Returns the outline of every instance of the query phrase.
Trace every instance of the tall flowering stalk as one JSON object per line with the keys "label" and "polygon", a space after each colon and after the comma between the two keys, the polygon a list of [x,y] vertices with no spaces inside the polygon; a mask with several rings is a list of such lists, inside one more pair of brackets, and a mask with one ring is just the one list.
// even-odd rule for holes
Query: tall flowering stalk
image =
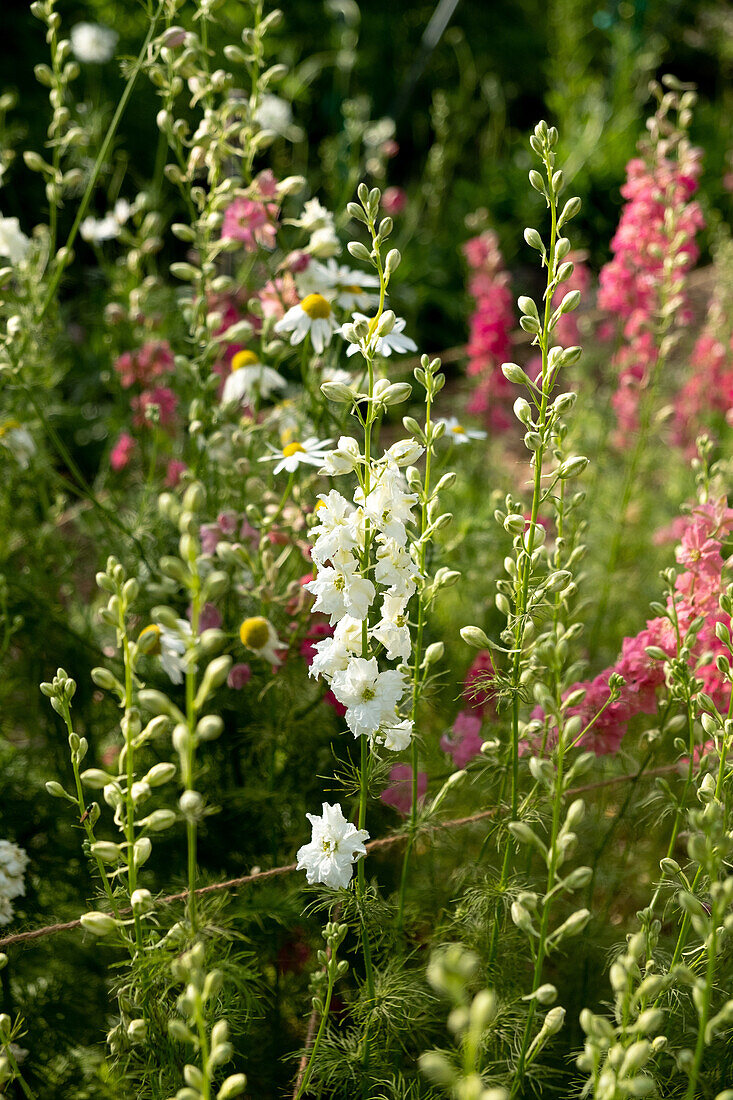
{"label": "tall flowering stalk", "polygon": [[[526,429],[524,442],[531,455],[533,493],[529,519],[509,500],[507,511],[497,512],[497,517],[514,537],[515,559],[511,562],[510,581],[501,583],[496,605],[507,617],[507,628],[502,636],[509,659],[507,687],[511,697],[511,738],[505,754],[511,782],[511,820],[517,820],[519,808],[520,712],[523,674],[534,634],[532,618],[540,614],[549,594],[563,589],[571,578],[565,570],[539,575],[543,560],[540,550],[546,534],[538,519],[540,507],[556,482],[581,472],[587,460],[577,457],[568,458],[553,474],[549,488],[546,484],[545,461],[551,449],[559,418],[572,406],[575,396],[562,394],[553,402],[551,397],[560,369],[577,361],[582,351],[578,346],[564,349],[552,341],[560,317],[578,307],[580,296],[577,290],[564,295],[557,308],[552,308],[553,294],[572,275],[573,265],[565,260],[571,248],[569,240],[558,233],[580,208],[580,199],[570,198],[559,211],[558,200],[564,184],[562,171],[555,168],[557,131],[543,122],[538,124],[530,142],[543,167],[544,175],[532,169],[529,183],[544,196],[551,216],[550,238],[546,246],[536,228],[525,229],[525,241],[540,253],[547,275],[542,318],[533,299],[520,296],[521,328],[530,333],[541,354],[540,372],[534,381],[516,364],[504,364],[502,370],[507,380],[524,385],[529,400],[520,396],[514,404],[515,414]],[[482,631],[468,626],[463,632],[464,639],[482,649],[490,643]],[[502,863],[500,890],[504,890],[509,879],[512,842],[508,837]],[[498,919],[492,931],[491,957],[495,957],[499,933]]]}
{"label": "tall flowering stalk", "polygon": [[658,384],[686,321],[685,276],[698,257],[694,234],[704,225],[699,206],[692,199],[701,167],[699,150],[691,146],[687,135],[696,98],[692,88],[665,76],[666,93],[657,83],[651,85],[659,107],[649,123],[650,139],[640,145],[645,159],[634,159],[628,166],[629,180],[622,192],[628,201],[612,245],[616,255],[601,272],[598,306],[622,318],[624,343],[616,355],[616,365],[620,372],[618,390],[612,401],[618,417],[617,442],[629,450],[619,504],[614,520],[590,642],[593,649],[606,611],[623,538],[627,512],[636,485],[653,418]]}
{"label": "tall flowering stalk", "polygon": [[[414,740],[416,710],[427,670],[441,655],[434,645],[423,652],[426,608],[437,590],[451,579],[436,576],[429,591],[425,576],[427,545],[450,520],[450,515],[438,515],[436,488],[432,488],[429,457],[423,480],[414,464],[445,430],[431,418],[432,401],[444,382],[436,361],[423,360],[415,376],[426,392],[427,416],[424,428],[409,416],[403,420],[412,437],[399,440],[378,456],[375,452],[377,425],[386,409],[409,398],[411,385],[376,377],[376,360],[387,347],[396,317],[385,305],[390,280],[401,259],[398,250],[383,251],[392,229],[392,218],[378,220],[380,193],[360,185],[357,203],[349,203],[349,213],[368,230],[372,248],[354,240],[348,247],[352,256],[373,266],[379,281],[379,302],[373,318],[359,317],[342,327],[343,338],[360,354],[365,367],[358,393],[339,382],[324,382],[322,389],[328,400],[349,404],[363,431],[363,447],[352,436],[341,436],[336,448],[325,452],[322,471],[330,476],[353,475],[358,483],[351,502],[335,489],[321,495],[312,534],[316,577],[305,586],[316,598],[312,610],[330,615],[334,634],[315,644],[309,675],[324,678],[344,711],[347,727],[360,740],[358,825],[345,821],[340,806],[323,805],[323,817],[311,817],[313,840],[298,851],[299,866],[306,870],[309,882],[344,888],[349,884],[354,860],[364,854],[369,778],[379,746],[398,753],[413,744],[413,791],[417,781],[418,756]],[[367,989],[370,1005],[374,997],[374,973],[366,917],[366,886],[364,860],[358,859],[355,894],[360,915]],[[420,587],[414,646],[407,606]],[[363,1037],[364,1082],[369,1080],[369,1023]],[[420,533],[413,534],[416,506],[421,505]]]}

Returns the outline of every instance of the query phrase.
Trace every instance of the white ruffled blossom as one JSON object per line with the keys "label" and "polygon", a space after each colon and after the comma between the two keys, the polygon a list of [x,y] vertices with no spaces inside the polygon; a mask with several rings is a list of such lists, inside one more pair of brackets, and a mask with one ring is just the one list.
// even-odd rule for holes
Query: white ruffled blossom
{"label": "white ruffled blossom", "polygon": [[334,889],[346,888],[351,880],[354,864],[358,858],[367,855],[364,843],[369,837],[368,831],[358,828],[345,819],[340,804],[331,805],[324,802],[322,806],[322,816],[305,814],[312,826],[312,840],[300,848],[297,854],[297,870],[306,870],[306,877],[309,884],[321,883]]}
{"label": "white ruffled blossom", "polygon": [[359,574],[357,561],[353,558],[340,557],[333,566],[320,567],[315,580],[308,582],[304,587],[316,597],[312,612],[321,612],[330,616],[330,622],[333,626],[344,615],[349,615],[358,620],[364,620],[375,597],[375,588],[371,581]]}
{"label": "white ruffled blossom", "polygon": [[335,697],[346,709],[345,721],[354,735],[373,737],[383,725],[394,722],[397,706],[405,691],[405,680],[403,674],[396,670],[380,672],[376,658],[367,659],[356,657],[350,660],[346,669],[334,675],[331,685]]}
{"label": "white ruffled blossom", "polygon": [[318,525],[313,528],[311,534],[315,541],[312,551],[313,560],[323,565],[339,553],[355,550],[363,540],[364,532],[364,513],[357,509],[336,490],[332,490],[327,494],[319,495],[320,506],[317,511]]}
{"label": "white ruffled blossom", "polygon": [[349,436],[340,436],[337,447],[327,453],[324,458],[322,473],[331,476],[337,476],[355,471],[362,459],[360,448],[356,439]]}

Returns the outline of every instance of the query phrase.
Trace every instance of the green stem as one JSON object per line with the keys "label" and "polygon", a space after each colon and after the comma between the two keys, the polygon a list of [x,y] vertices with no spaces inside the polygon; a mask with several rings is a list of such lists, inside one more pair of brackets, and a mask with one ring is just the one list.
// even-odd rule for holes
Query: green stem
{"label": "green stem", "polygon": [[308,1086],[313,1069],[314,1061],[324,1034],[330,1010],[330,1006],[335,982],[335,974],[329,969],[328,987],[322,1015],[317,1034],[310,1053],[308,1063],[299,1088],[294,1100],[301,1100]]}
{"label": "green stem", "polygon": [[[186,754],[186,773],[184,779],[186,790],[194,790],[195,748],[195,732],[197,713],[195,704],[196,684],[196,669],[190,662],[186,670],[185,688],[186,692],[186,712],[188,731]],[[197,822],[191,815],[187,820],[186,830],[187,840],[188,910],[191,929],[195,933],[197,926],[197,907],[196,896],[197,874]],[[196,583],[192,594],[191,635],[193,646],[198,635],[200,611],[200,586],[196,577]]]}
{"label": "green stem", "polygon": [[28,1100],[37,1100],[36,1095],[24,1079],[19,1068],[17,1061],[9,1043],[3,1045],[3,1051],[13,1074],[13,1080],[20,1085],[21,1089]]}
{"label": "green stem", "polygon": [[[137,886],[137,872],[135,864],[135,827],[134,823],[135,809],[132,790],[134,781],[133,740],[130,731],[130,714],[133,703],[132,659],[123,610],[120,614],[119,629],[122,637],[125,678],[124,710],[125,724],[126,803],[125,818],[125,835],[127,846],[128,876],[128,893],[131,898]],[[133,913],[136,947],[142,951],[142,930],[140,916],[136,908]],[[120,603],[122,608],[122,600],[120,595]]]}
{"label": "green stem", "polygon": [[[402,867],[399,896],[397,922],[398,935],[402,934],[408,867],[417,827],[418,804],[419,747],[415,735],[415,725],[421,686],[420,668],[422,657],[422,651],[425,616],[425,603],[422,590],[418,597],[418,617],[416,634],[412,677],[413,685],[411,715],[413,731],[413,739],[411,747],[411,786],[412,798],[409,831]],[[428,507],[430,499],[430,489],[432,446],[428,443],[427,450],[421,514],[421,537],[419,555],[419,565],[420,575],[424,578],[426,566],[427,544],[424,538],[428,525]],[[426,420],[425,429],[426,439],[430,439],[431,425],[432,395],[429,388],[426,392]]]}
{"label": "green stem", "polygon": [[715,976],[717,948],[717,928],[720,918],[719,907],[714,905],[711,917],[711,928],[707,952],[707,961],[705,985],[702,1008],[699,1017],[699,1027],[692,1070],[690,1074],[685,1100],[696,1100],[696,1087],[703,1060],[705,1044],[705,1033],[709,1014]]}
{"label": "green stem", "polygon": [[[551,188],[550,197],[551,228],[550,245],[547,261],[547,282],[542,333],[540,339],[542,361],[541,374],[541,400],[539,412],[538,431],[542,441],[534,456],[534,471],[533,494],[530,516],[528,539],[530,550],[526,551],[516,603],[514,650],[512,669],[513,698],[512,703],[512,729],[510,750],[511,772],[511,819],[516,820],[519,800],[519,718],[520,700],[519,691],[522,662],[522,643],[526,624],[525,620],[531,575],[532,552],[542,490],[543,461],[545,446],[544,438],[550,389],[552,384],[548,370],[549,344],[549,325],[552,309],[552,297],[551,288],[554,276],[557,233],[557,211],[556,198]],[[510,868],[512,839],[509,835],[506,840],[499,885],[500,892],[506,888]],[[490,947],[489,968],[493,965],[497,951],[499,930],[497,920]],[[552,169],[547,165],[548,179],[552,179]]]}

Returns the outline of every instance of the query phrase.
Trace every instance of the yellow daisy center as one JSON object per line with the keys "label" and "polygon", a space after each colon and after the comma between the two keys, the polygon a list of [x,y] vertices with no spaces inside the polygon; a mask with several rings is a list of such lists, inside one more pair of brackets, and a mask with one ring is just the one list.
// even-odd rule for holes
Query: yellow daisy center
{"label": "yellow daisy center", "polygon": [[323,319],[327,319],[331,314],[331,307],[328,301],[320,294],[313,293],[306,296],[300,303],[302,309],[312,320]]}
{"label": "yellow daisy center", "polygon": [[342,292],[345,293],[355,294],[357,295],[363,293],[363,288],[356,284],[351,284],[342,286]]}
{"label": "yellow daisy center", "polygon": [[156,624],[150,624],[141,631],[137,642],[143,642],[142,647],[144,652],[150,655],[160,655],[161,651],[161,628]]}
{"label": "yellow daisy center", "polygon": [[282,452],[284,457],[288,458],[299,452],[305,453],[305,448],[299,441],[293,441],[285,446]]}
{"label": "yellow daisy center", "polygon": [[269,624],[267,619],[261,616],[246,618],[241,624],[239,632],[241,641],[243,645],[254,650],[260,650],[268,643],[269,637]]}
{"label": "yellow daisy center", "polygon": [[451,431],[456,434],[465,434],[465,428],[461,424],[457,424],[451,427]]}
{"label": "yellow daisy center", "polygon": [[259,362],[258,356],[252,350],[241,350],[234,355],[231,362],[231,371],[233,372],[247,366],[251,366]]}
{"label": "yellow daisy center", "polygon": [[9,432],[21,428],[21,424],[16,420],[12,419],[7,419],[4,423],[0,424],[0,439]]}

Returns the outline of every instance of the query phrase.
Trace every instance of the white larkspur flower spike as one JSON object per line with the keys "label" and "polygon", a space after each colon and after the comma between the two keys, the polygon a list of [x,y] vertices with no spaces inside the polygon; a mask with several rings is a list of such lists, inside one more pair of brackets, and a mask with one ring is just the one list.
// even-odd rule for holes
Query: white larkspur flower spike
{"label": "white larkspur flower spike", "polygon": [[441,423],[445,425],[445,430],[444,437],[454,443],[459,444],[466,444],[473,440],[483,440],[487,438],[487,432],[477,429],[467,429],[463,425],[456,417],[450,417],[440,420],[436,420],[436,425]]}
{"label": "white larkspur flower spike", "polygon": [[268,444],[271,454],[263,456],[258,460],[262,462],[273,461],[277,463],[273,471],[275,475],[279,474],[283,469],[292,474],[302,463],[318,467],[322,465],[328,447],[333,440],[319,440],[314,437],[309,437],[301,442],[296,440],[289,442],[279,450]]}
{"label": "white larkspur flower spike", "polygon": [[222,404],[238,403],[256,396],[266,399],[274,392],[285,388],[286,380],[275,370],[262,364],[254,352],[246,349],[236,353],[231,360],[231,372],[226,378],[222,393]]}
{"label": "white larkspur flower spike", "polygon": [[351,879],[353,866],[357,858],[367,855],[364,843],[369,837],[367,830],[360,830],[345,819],[340,804],[331,805],[324,802],[322,806],[322,816],[305,814],[312,826],[312,840],[300,848],[297,854],[297,870],[306,870],[306,877],[309,884],[321,883],[335,889],[347,887]]}
{"label": "white larkspur flower spike", "polygon": [[[387,334],[380,337],[373,334],[370,341],[370,349],[374,354],[384,357],[389,357],[393,352],[400,354],[410,351],[417,351],[417,345],[413,340],[402,334],[406,324],[406,319],[397,317],[392,330]],[[361,350],[360,345],[356,344],[350,344],[346,351],[347,356],[352,356]],[[368,322],[372,319],[359,312],[353,314],[352,323],[361,320]]]}
{"label": "white larkspur flower spike", "polygon": [[316,578],[304,586],[316,599],[312,611],[330,615],[330,622],[333,626],[346,614],[360,621],[365,619],[375,595],[375,588],[372,582],[357,572],[358,565],[355,559],[339,555],[333,566],[319,568]]}
{"label": "white larkspur flower spike", "polygon": [[380,672],[376,658],[352,658],[346,670],[335,674],[332,681],[332,690],[339,702],[346,707],[346,722],[354,735],[373,737],[383,725],[394,722],[396,708],[405,691],[405,680],[402,674],[394,669]]}
{"label": "white larkspur flower spike", "polygon": [[91,216],[86,217],[81,223],[79,230],[82,239],[90,243],[101,243],[119,237],[121,228],[120,223],[113,214],[108,214],[99,220]]}
{"label": "white larkspur flower spike", "polygon": [[280,334],[290,333],[290,342],[293,346],[299,344],[309,335],[315,352],[320,355],[331,342],[332,337],[338,326],[330,303],[322,294],[313,293],[308,295],[296,305],[290,308],[274,327],[274,331]]}

